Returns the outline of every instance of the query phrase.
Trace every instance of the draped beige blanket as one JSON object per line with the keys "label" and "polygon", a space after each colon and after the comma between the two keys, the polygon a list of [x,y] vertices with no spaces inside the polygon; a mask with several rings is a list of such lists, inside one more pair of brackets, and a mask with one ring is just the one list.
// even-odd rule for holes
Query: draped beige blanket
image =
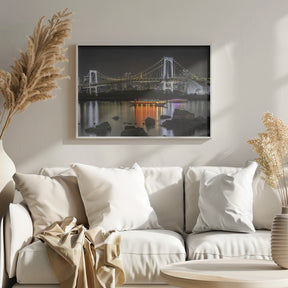
{"label": "draped beige blanket", "polygon": [[76,226],[76,218],[69,217],[60,222],[55,223],[36,237],[46,242],[48,256],[52,267],[58,280],[63,288],[112,288],[120,285],[125,282],[125,278],[120,257],[120,235],[116,232],[105,232],[100,226],[89,230],[82,225]]}

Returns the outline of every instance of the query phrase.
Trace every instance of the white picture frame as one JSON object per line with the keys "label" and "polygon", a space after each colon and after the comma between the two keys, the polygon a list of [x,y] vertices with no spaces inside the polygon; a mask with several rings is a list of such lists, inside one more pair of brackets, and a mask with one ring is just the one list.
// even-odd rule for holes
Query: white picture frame
{"label": "white picture frame", "polygon": [[211,138],[210,93],[210,45],[106,45],[76,44],[76,138],[82,139],[115,138],[119,139],[136,138],[172,138]]}

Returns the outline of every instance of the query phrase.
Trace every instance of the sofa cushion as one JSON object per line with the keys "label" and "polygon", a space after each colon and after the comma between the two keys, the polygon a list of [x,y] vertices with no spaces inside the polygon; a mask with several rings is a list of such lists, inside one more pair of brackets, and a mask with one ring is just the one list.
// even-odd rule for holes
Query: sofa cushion
{"label": "sofa cushion", "polygon": [[251,162],[248,166],[242,169],[237,172],[228,174],[224,173],[219,174],[205,170],[200,179],[199,196],[198,205],[200,212],[196,224],[192,230],[197,233],[214,230],[230,231],[235,232],[256,232],[252,222],[253,216],[253,197],[252,182],[257,166],[256,162]]}
{"label": "sofa cushion", "polygon": [[241,233],[221,232],[219,231],[196,234],[189,234],[186,241],[188,260],[218,259],[231,258],[231,257],[235,258],[258,259],[271,260],[270,239],[271,235],[270,231],[264,230],[258,230],[254,233],[245,234]]}
{"label": "sofa cushion", "polygon": [[94,166],[82,164],[73,164],[73,169],[77,175],[80,192],[83,200],[90,228],[98,226],[102,227],[106,230],[116,230],[121,231],[125,230],[142,229],[161,228],[158,223],[157,215],[152,207],[151,208],[149,197],[145,188],[145,179],[142,171],[139,165],[135,164],[130,168],[125,169],[117,168],[102,168]]}
{"label": "sofa cushion", "polygon": [[[164,230],[143,230],[125,231],[121,232],[121,244],[120,251],[126,278],[126,283],[132,284],[133,283],[163,283],[159,276],[160,267],[172,263],[185,261],[186,256],[183,238],[176,232]],[[54,275],[53,271],[50,265],[46,250],[45,244],[40,241],[37,241],[22,249],[19,253],[17,265],[17,282],[23,284],[54,284],[58,282]]]}
{"label": "sofa cushion", "polygon": [[183,179],[183,169],[179,167],[143,167],[142,170],[144,174],[145,178],[145,185],[150,201],[151,205],[154,209],[157,215],[159,224],[165,229],[174,231],[178,232],[182,234],[184,230],[184,202]]}
{"label": "sofa cushion", "polygon": [[[281,205],[277,191],[270,188],[262,178],[259,169],[254,176],[252,185],[253,189],[253,224],[256,229],[271,229],[272,220],[274,215],[281,212]],[[236,173],[243,168],[238,167],[204,166],[195,166],[188,168],[185,174],[185,216],[186,226],[185,230],[187,233],[191,233],[196,223],[199,213],[198,203],[199,195],[199,188],[201,176],[205,170],[216,174],[226,173],[224,174]],[[267,209],[268,205],[270,209]]]}
{"label": "sofa cushion", "polygon": [[56,176],[60,174],[67,173],[67,170],[72,175],[76,176],[74,170],[68,167],[48,167],[44,168],[41,168],[39,172],[39,174],[45,176],[52,177]]}
{"label": "sofa cushion", "polygon": [[273,219],[275,215],[281,213],[281,207],[282,207],[280,198],[279,193],[276,189],[271,188],[263,178],[264,176],[260,170],[255,176],[253,182],[253,221],[255,229],[271,229]]}
{"label": "sofa cushion", "polygon": [[239,171],[239,168],[226,167],[200,166],[195,166],[193,167],[189,167],[185,174],[185,215],[186,225],[185,229],[187,233],[191,233],[193,229],[197,222],[198,217],[200,212],[198,206],[199,195],[199,191],[201,175],[206,171],[213,172],[218,174],[225,173],[225,174],[230,173],[234,173]]}
{"label": "sofa cushion", "polygon": [[16,269],[16,275],[17,283],[22,284],[52,284],[59,283],[56,278],[52,269],[47,255],[46,248],[44,243],[40,241],[36,241],[20,250],[18,255],[18,259]]}
{"label": "sofa cushion", "polygon": [[73,216],[77,218],[79,224],[83,224],[87,227],[87,219],[83,203],[80,194],[76,176],[74,176],[68,173],[64,173],[54,177],[51,177],[40,175],[16,173],[13,177],[16,184],[16,188],[20,190],[32,216],[35,236],[50,225],[57,221],[60,221],[69,216]]}
{"label": "sofa cushion", "polygon": [[185,261],[186,257],[184,242],[182,236],[172,231],[164,230],[146,230],[144,231],[127,231],[121,232],[121,248],[120,248],[123,265],[126,277],[126,283],[131,284],[136,283],[141,284],[152,283],[163,283],[163,281],[160,277],[160,268],[168,264]]}
{"label": "sofa cushion", "polygon": [[[149,196],[150,203],[157,215],[159,224],[165,229],[183,233],[184,229],[184,202],[183,179],[183,169],[180,167],[142,167],[145,179],[145,187]],[[67,168],[56,167],[52,168],[43,168],[40,170],[40,174],[51,177],[55,176],[67,170]]]}

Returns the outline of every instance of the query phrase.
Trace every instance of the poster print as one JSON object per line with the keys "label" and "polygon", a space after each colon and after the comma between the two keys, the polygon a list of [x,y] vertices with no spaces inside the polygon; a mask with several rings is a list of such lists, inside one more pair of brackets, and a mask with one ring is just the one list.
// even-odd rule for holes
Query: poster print
{"label": "poster print", "polygon": [[124,45],[77,45],[77,102],[77,123],[76,138],[125,137],[155,137],[159,138],[170,137],[210,137],[210,46],[188,45],[167,46],[139,45],[128,46]]}

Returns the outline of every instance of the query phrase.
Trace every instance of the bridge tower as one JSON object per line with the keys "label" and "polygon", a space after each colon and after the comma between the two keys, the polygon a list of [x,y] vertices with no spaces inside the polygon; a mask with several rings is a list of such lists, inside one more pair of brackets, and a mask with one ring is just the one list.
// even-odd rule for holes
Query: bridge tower
{"label": "bridge tower", "polygon": [[162,78],[163,79],[162,84],[163,84],[162,89],[163,91],[170,90],[172,93],[173,91],[173,81],[170,79],[173,79],[175,74],[174,60],[173,57],[163,57],[163,61]]}
{"label": "bridge tower", "polygon": [[89,80],[89,93],[92,94],[93,90],[97,96],[97,85],[96,85],[98,82],[98,74],[97,70],[89,70],[88,78]]}

